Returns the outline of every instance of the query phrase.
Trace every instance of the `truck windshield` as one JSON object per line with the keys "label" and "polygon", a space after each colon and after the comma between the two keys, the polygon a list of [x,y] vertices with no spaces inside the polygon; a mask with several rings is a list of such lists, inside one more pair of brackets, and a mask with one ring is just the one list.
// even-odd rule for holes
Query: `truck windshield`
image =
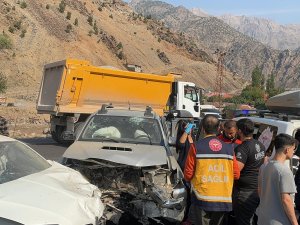
{"label": "truck windshield", "polygon": [[194,102],[198,102],[198,94],[195,88],[195,87],[190,86],[186,85],[184,87],[184,97],[188,99],[189,99]]}
{"label": "truck windshield", "polygon": [[148,118],[139,117],[121,116],[99,115],[94,115],[89,121],[87,125],[84,129],[79,139],[81,141],[102,141],[115,142],[122,143],[122,142],[139,144],[162,145],[163,138],[162,137],[162,133],[158,121],[154,119]]}

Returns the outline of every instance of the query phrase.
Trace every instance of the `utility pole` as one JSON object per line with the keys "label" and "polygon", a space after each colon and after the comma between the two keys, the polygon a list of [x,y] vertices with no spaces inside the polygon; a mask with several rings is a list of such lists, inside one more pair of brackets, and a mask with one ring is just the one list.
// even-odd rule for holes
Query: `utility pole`
{"label": "utility pole", "polygon": [[217,94],[218,98],[218,108],[220,109],[222,106],[222,99],[223,85],[223,81],[225,76],[224,71],[224,59],[226,55],[226,53],[225,51],[221,51],[218,49],[217,49],[214,54],[217,54],[217,74],[215,84],[215,93]]}

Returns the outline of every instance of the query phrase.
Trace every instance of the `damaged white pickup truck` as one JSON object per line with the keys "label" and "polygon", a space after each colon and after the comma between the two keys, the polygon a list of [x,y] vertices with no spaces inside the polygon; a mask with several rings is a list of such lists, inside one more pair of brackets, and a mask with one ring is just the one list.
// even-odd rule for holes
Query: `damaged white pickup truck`
{"label": "damaged white pickup truck", "polygon": [[96,113],[90,116],[75,141],[66,151],[64,155],[64,164],[76,169],[83,173],[90,181],[98,186],[102,192],[102,200],[106,207],[103,217],[104,224],[159,224],[178,223],[183,219],[186,202],[186,192],[184,184],[182,182],[183,174],[168,146],[166,137],[159,117],[149,108],[145,111],[138,111],[109,108],[104,107]]}

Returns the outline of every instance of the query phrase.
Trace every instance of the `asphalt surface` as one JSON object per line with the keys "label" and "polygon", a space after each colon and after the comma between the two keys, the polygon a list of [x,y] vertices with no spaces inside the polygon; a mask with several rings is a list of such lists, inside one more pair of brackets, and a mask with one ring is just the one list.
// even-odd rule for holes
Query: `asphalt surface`
{"label": "asphalt surface", "polygon": [[59,161],[61,158],[66,149],[67,149],[68,145],[62,145],[57,143],[51,138],[29,138],[25,139],[18,139],[21,141],[27,144],[31,147],[41,155],[48,160],[50,160]]}

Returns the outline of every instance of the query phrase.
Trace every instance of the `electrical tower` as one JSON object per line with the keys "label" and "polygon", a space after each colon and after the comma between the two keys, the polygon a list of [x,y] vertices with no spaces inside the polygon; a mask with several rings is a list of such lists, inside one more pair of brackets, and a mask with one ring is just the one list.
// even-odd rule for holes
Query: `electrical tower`
{"label": "electrical tower", "polygon": [[217,53],[217,74],[215,84],[215,93],[217,94],[218,98],[218,108],[220,109],[222,106],[222,101],[223,85],[223,81],[225,76],[224,71],[224,60],[226,53],[227,52],[220,51],[218,48],[215,52],[216,55]]}

